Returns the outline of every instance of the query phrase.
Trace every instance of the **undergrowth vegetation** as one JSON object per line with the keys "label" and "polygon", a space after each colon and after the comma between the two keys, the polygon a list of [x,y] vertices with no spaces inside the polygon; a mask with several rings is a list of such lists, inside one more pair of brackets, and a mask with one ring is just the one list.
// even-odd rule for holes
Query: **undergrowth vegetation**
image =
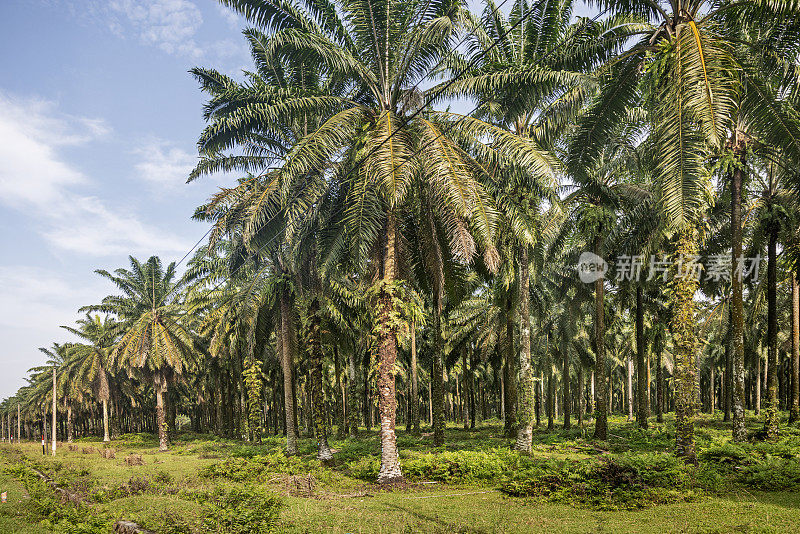
{"label": "undergrowth vegetation", "polygon": [[[100,443],[60,453],[56,459],[36,454],[37,448],[1,447],[5,473],[20,481],[30,496],[30,517],[48,531],[71,533],[108,533],[119,518],[130,520],[161,534],[194,534],[267,532],[297,529],[297,512],[293,511],[294,522],[281,517],[289,502],[335,502],[344,498],[347,506],[359,506],[385,491],[373,483],[379,468],[379,449],[374,435],[365,433],[360,439],[331,440],[336,451],[334,461],[324,465],[316,459],[313,439],[301,439],[298,456],[286,456],[281,438],[267,437],[260,444],[216,439],[196,434],[180,435],[169,454],[157,454],[158,441],[146,434],[126,435],[112,442],[118,458],[108,459],[99,454]],[[644,432],[618,418],[605,442],[590,441],[582,429],[535,432],[533,454],[516,453],[498,427],[487,425],[472,432],[449,428],[450,441],[443,447],[430,447],[430,436],[401,433],[398,440],[403,444],[401,464],[410,491],[444,490],[485,493],[492,492],[528,506],[566,505],[590,510],[624,512],[649,509],[667,504],[699,503],[732,495],[766,492],[800,492],[800,430],[787,426],[777,441],[733,444],[713,419],[698,425],[699,465],[688,465],[671,453],[675,432],[671,421]],[[123,458],[131,453],[142,457],[143,465],[127,466]]]}

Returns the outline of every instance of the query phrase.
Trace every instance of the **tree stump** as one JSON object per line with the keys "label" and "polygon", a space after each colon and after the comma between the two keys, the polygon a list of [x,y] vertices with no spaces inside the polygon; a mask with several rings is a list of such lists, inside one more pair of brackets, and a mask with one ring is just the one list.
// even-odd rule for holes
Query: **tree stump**
{"label": "tree stump", "polygon": [[137,454],[132,454],[125,457],[125,464],[128,466],[133,466],[144,465],[144,463],[141,455]]}
{"label": "tree stump", "polygon": [[152,531],[144,529],[137,524],[133,522],[124,520],[118,520],[114,525],[113,529],[115,533],[120,534],[156,534]]}

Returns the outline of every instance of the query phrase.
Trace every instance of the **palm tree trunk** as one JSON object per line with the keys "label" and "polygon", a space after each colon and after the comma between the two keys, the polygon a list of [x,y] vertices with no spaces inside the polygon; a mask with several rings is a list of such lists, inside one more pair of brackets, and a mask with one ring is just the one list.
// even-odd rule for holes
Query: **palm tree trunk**
{"label": "palm tree trunk", "polygon": [[569,356],[568,342],[565,335],[563,342],[563,368],[562,375],[563,407],[563,427],[565,430],[571,428],[571,402],[572,402],[570,390]]}
{"label": "palm tree trunk", "polygon": [[224,435],[224,405],[223,407],[224,397],[222,388],[221,371],[217,370],[215,374],[216,391],[214,392],[216,399],[214,410],[216,431],[217,435],[222,436]]}
{"label": "palm tree trunk", "polygon": [[774,440],[778,435],[778,409],[778,355],[777,292],[777,255],[778,225],[771,222],[769,226],[768,249],[767,291],[768,309],[768,331],[767,335],[768,341],[767,368],[767,400],[765,410],[765,429],[767,439]]}
{"label": "palm tree trunk", "polygon": [[792,368],[790,404],[790,414],[789,418],[792,423],[800,420],[800,282],[796,273],[792,275],[792,292],[791,296],[792,322],[791,334]]}
{"label": "palm tree trunk", "polygon": [[286,420],[286,454],[291,455],[297,454],[297,435],[295,397],[293,388],[294,384],[294,374],[290,335],[291,308],[290,307],[288,289],[282,288],[280,296],[281,330],[281,363],[284,381],[284,408]]}
{"label": "palm tree trunk", "polygon": [[517,413],[518,425],[515,449],[522,452],[530,452],[532,448],[532,431],[534,416],[534,381],[531,360],[530,319],[529,264],[527,243],[519,249],[519,298],[518,309],[520,330],[518,407]]}
{"label": "palm tree trunk", "polygon": [[467,348],[465,345],[462,349],[462,372],[463,376],[462,381],[462,397],[463,425],[464,430],[469,430],[469,400],[468,377],[469,373],[467,357]]}
{"label": "palm tree trunk", "polygon": [[[73,443],[73,412],[72,405],[67,405],[67,422],[66,420],[67,427],[67,443]],[[19,429],[17,435],[19,438]]]}
{"label": "palm tree trunk", "polygon": [[432,379],[429,379],[427,384],[428,396],[428,421],[432,429],[433,427],[433,404],[432,383]]}
{"label": "palm tree trunk", "polygon": [[582,428],[584,419],[585,408],[584,401],[585,392],[584,373],[582,364],[579,361],[578,366],[578,374],[577,378],[578,382],[577,397],[577,412],[578,426]]}
{"label": "palm tree trunk", "polygon": [[262,415],[262,404],[261,400],[262,396],[263,382],[262,377],[260,372],[261,362],[254,358],[253,354],[248,354],[244,374],[245,388],[247,391],[246,409],[247,407],[248,438],[252,441],[261,443],[262,431],[261,421]]}
{"label": "palm tree trunk", "polygon": [[627,421],[633,421],[634,417],[633,381],[633,376],[634,372],[633,365],[633,356],[629,353],[627,358],[625,367],[626,373],[626,390],[625,395],[627,398]]}
{"label": "palm tree trunk", "polygon": [[[156,394],[156,416],[158,428],[159,444],[159,452],[168,451],[168,435],[166,418],[164,400],[164,395],[167,389],[163,379],[158,372],[154,381],[154,387]],[[106,403],[104,401],[104,419],[107,419]],[[108,428],[106,424],[106,433]]]}
{"label": "palm tree trunk", "polygon": [[548,346],[545,366],[545,378],[547,386],[546,405],[546,409],[548,420],[547,430],[554,430],[555,408],[555,403],[554,394],[555,390],[552,370],[553,364],[552,352]]}
{"label": "palm tree trunk", "polygon": [[645,366],[646,361],[645,352],[644,316],[643,301],[643,290],[640,284],[636,286],[636,341],[638,405],[637,414],[637,425],[641,428],[647,428],[650,409],[649,402],[649,365]]}
{"label": "palm tree trunk", "polygon": [[[604,314],[604,279],[600,278],[594,282],[595,286],[594,349],[595,347],[596,365],[595,372],[597,387],[597,396],[595,410],[595,426],[594,439],[605,441],[607,438],[608,388],[605,369]],[[599,233],[595,238],[594,253],[602,258],[603,239]]]}
{"label": "palm tree trunk", "polygon": [[507,343],[503,369],[505,389],[504,404],[505,402],[505,420],[504,429],[506,436],[510,438],[516,436],[516,411],[517,399],[516,376],[514,361],[514,332],[512,315],[512,307],[511,296],[509,295],[506,300],[506,341]]}
{"label": "palm tree trunk", "polygon": [[732,287],[731,304],[733,368],[731,397],[732,417],[733,421],[732,430],[733,441],[742,442],[746,440],[747,436],[745,425],[744,394],[744,380],[745,376],[744,355],[744,314],[743,301],[742,270],[736,270],[742,260],[742,222],[741,217],[744,170],[745,158],[744,151],[736,154],[740,164],[733,170],[731,192],[732,196],[731,213],[732,237],[732,264],[731,281]]}
{"label": "palm tree trunk", "polygon": [[535,426],[538,428],[541,424],[542,398],[543,394],[542,389],[542,380],[540,376],[540,379],[536,382],[534,386],[535,390],[535,407]]}
{"label": "palm tree trunk", "polygon": [[357,374],[355,349],[348,351],[348,383],[347,383],[349,399],[348,403],[349,407],[348,415],[349,419],[349,436],[355,439],[358,435],[359,417],[359,413],[356,408],[358,405],[358,391],[356,378]]}
{"label": "palm tree trunk", "polygon": [[761,389],[762,383],[762,359],[761,354],[758,350],[755,355],[756,361],[756,372],[755,370],[756,378],[754,384],[755,391],[754,394],[754,411],[755,415],[760,415],[761,411],[761,403],[762,393]]}
{"label": "palm tree trunk", "polygon": [[326,422],[325,403],[323,384],[321,333],[321,320],[318,313],[318,305],[315,299],[310,312],[311,322],[309,337],[310,372],[311,406],[315,437],[318,446],[317,459],[323,462],[331,461],[333,457],[327,440],[328,430]]}
{"label": "palm tree trunk", "polygon": [[420,412],[419,393],[418,366],[416,344],[416,324],[412,320],[411,327],[411,414],[411,431],[416,433],[420,432]]}
{"label": "palm tree trunk", "polygon": [[346,410],[346,404],[345,397],[343,394],[341,375],[341,369],[339,357],[338,347],[334,342],[333,347],[333,352],[335,379],[335,391],[334,398],[336,399],[337,415],[337,438],[342,440],[345,436],[347,431]]}
{"label": "palm tree trunk", "polygon": [[[673,308],[671,327],[674,343],[675,370],[673,374],[675,382],[676,406],[676,454],[683,457],[687,463],[697,463],[694,435],[694,423],[696,392],[696,357],[697,343],[695,330],[696,322],[696,307],[694,299],[698,286],[698,281],[688,273],[677,272],[672,282],[673,290],[672,302]],[[677,261],[697,255],[697,246],[692,229],[685,229],[678,235],[677,250]]]}
{"label": "palm tree trunk", "polygon": [[[731,347],[731,336],[727,335],[724,342],[725,362],[725,368],[723,378],[723,408],[724,410],[723,421],[727,422],[731,420],[732,403],[733,361]],[[730,313],[730,305],[729,307],[729,315]],[[729,333],[730,335],[730,326],[729,328]]]}
{"label": "palm tree trunk", "polygon": [[432,312],[433,322],[433,373],[431,378],[432,388],[432,400],[433,442],[434,446],[440,446],[444,444],[445,419],[444,380],[443,345],[441,325],[442,297],[440,293],[436,292],[434,299],[434,304]]}
{"label": "palm tree trunk", "polygon": [[[57,400],[56,377],[56,368],[53,366],[52,377],[52,444],[51,448],[52,456],[56,456],[56,445],[57,435],[56,431],[57,425]],[[10,435],[10,428],[9,433]]]}
{"label": "palm tree trunk", "polygon": [[396,327],[392,325],[395,311],[393,303],[396,279],[396,254],[397,250],[396,235],[396,222],[394,213],[390,212],[387,219],[386,232],[386,247],[383,264],[383,285],[379,297],[378,364],[378,405],[380,421],[381,459],[378,482],[382,484],[402,481],[402,476],[397,448],[395,428],[396,418],[396,400],[395,367],[397,359],[397,350]]}
{"label": "palm tree trunk", "polygon": [[[500,374],[500,401],[499,403],[500,417],[503,422],[505,427],[505,422],[506,418],[505,409],[506,402],[505,401],[505,383],[503,369],[501,369]],[[504,367],[501,362],[501,368]]]}
{"label": "palm tree trunk", "polygon": [[109,431],[109,420],[108,403],[108,399],[103,398],[102,401],[103,419],[103,423],[104,435],[103,442],[110,442]]}
{"label": "palm tree trunk", "polygon": [[712,361],[710,365],[709,375],[709,413],[713,416],[715,412],[716,397],[715,380],[716,379],[715,372],[715,363]]}
{"label": "palm tree trunk", "polygon": [[[470,424],[470,429],[475,429],[476,423],[476,398],[474,372],[474,356],[470,351],[469,360],[471,372],[468,375],[467,386],[469,394],[468,397]],[[478,383],[480,388],[480,377]]]}

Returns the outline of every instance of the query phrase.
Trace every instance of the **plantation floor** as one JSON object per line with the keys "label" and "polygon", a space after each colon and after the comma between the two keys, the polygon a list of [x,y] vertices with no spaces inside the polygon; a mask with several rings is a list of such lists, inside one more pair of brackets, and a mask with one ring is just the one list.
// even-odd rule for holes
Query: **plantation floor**
{"label": "plantation floor", "polygon": [[0,492],[7,492],[7,503],[0,503],[0,533],[11,533],[32,534],[47,533],[46,529],[36,524],[36,519],[31,513],[30,498],[21,483],[5,472],[0,471]]}
{"label": "plantation floor", "polygon": [[[721,494],[701,495],[696,501],[656,505],[640,510],[602,511],[583,506],[529,500],[501,494],[495,481],[473,481],[468,484],[418,480],[403,487],[386,490],[373,484],[363,474],[379,453],[376,434],[364,432],[360,439],[331,440],[336,459],[332,466],[321,466],[314,458],[314,442],[301,439],[301,457],[288,460],[281,456],[282,440],[278,437],[266,438],[261,446],[191,434],[179,434],[168,453],[157,453],[157,441],[150,435],[128,435],[112,443],[117,458],[103,459],[97,452],[104,444],[86,440],[75,444],[76,450],[59,447],[58,457],[42,456],[40,444],[0,445],[0,466],[7,468],[20,460],[19,451],[61,485],[83,496],[91,513],[107,518],[132,520],[160,533],[200,532],[203,521],[203,503],[186,496],[222,485],[259,484],[282,496],[285,503],[278,528],[279,532],[384,533],[419,532],[445,533],[610,532],[693,532],[702,533],[745,532],[800,532],[800,491],[761,492],[738,487]],[[589,429],[536,431],[534,458],[583,459],[607,453],[644,453],[670,450],[674,436],[671,421],[642,432],[621,418],[612,418],[609,442],[596,443],[586,438]],[[450,451],[487,451],[488,458],[510,445],[497,426],[488,424],[472,431],[449,427],[446,447],[432,449],[429,435],[415,436],[399,432],[399,444],[403,459],[421,458]],[[53,531],[36,524],[42,519],[20,483],[3,468],[0,472],[0,491],[8,491],[9,502],[0,506],[0,532],[36,533]],[[242,469],[251,469],[250,457],[273,454],[280,462],[252,477],[230,472],[212,478],[208,470],[234,458]],[[727,425],[714,418],[698,421],[697,434],[699,449],[727,439]],[[125,466],[124,456],[141,453],[145,465]],[[759,428],[754,419],[752,430]]]}
{"label": "plantation floor", "polygon": [[713,498],[700,502],[657,506],[645,510],[604,512],[553,504],[526,504],[522,501],[505,497],[495,491],[479,494],[463,489],[449,487],[410,493],[383,493],[364,499],[346,499],[318,500],[290,498],[284,516],[288,532],[372,533],[422,532],[449,533],[528,533],[532,532],[567,533],[609,532],[652,533],[682,532],[703,533],[744,532],[800,532],[800,493],[751,494],[725,498]]}

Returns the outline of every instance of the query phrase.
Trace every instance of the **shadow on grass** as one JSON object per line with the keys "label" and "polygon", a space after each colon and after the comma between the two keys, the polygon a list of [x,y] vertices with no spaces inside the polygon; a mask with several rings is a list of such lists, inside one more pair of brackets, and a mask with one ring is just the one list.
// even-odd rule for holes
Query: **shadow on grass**
{"label": "shadow on grass", "polygon": [[488,534],[488,531],[472,527],[460,525],[448,522],[438,517],[435,517],[421,513],[420,511],[394,504],[385,504],[386,508],[407,514],[419,520],[434,524],[442,528],[441,532],[467,534]]}

